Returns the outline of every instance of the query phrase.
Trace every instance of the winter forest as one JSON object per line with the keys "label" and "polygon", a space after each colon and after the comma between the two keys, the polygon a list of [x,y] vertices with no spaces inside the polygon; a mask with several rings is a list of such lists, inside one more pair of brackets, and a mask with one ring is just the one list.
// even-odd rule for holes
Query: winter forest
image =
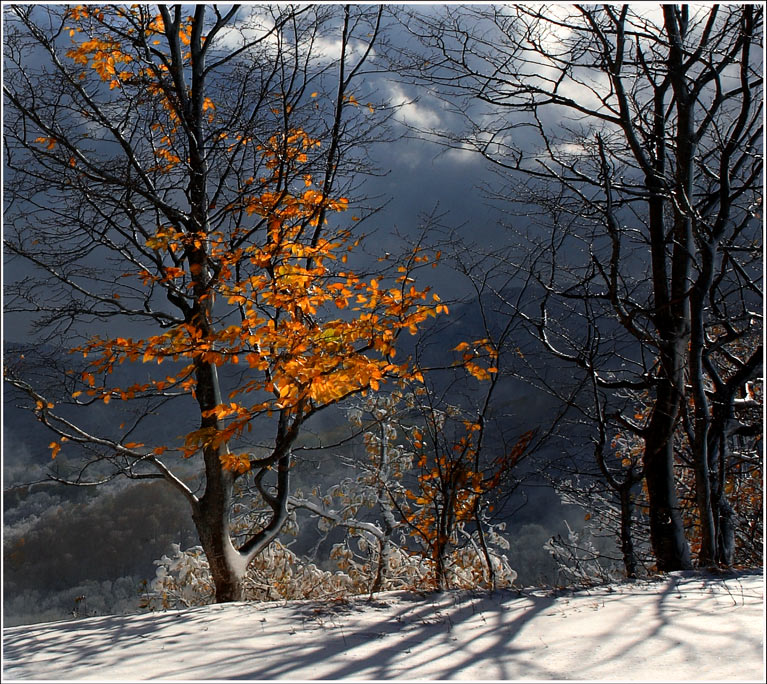
{"label": "winter forest", "polygon": [[342,598],[398,590],[417,592],[534,587],[592,587],[692,570],[747,571],[763,566],[763,9],[761,4],[497,5],[251,4],[129,5],[20,3],[3,5],[3,504],[4,625],[249,601]]}

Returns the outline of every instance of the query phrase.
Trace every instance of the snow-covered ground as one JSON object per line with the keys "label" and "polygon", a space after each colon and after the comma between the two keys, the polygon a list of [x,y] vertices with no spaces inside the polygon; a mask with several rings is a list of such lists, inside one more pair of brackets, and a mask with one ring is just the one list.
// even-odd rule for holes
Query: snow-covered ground
{"label": "snow-covered ground", "polygon": [[423,595],[396,592],[380,594],[370,601],[363,597],[341,602],[297,601],[265,604],[241,603],[131,616],[103,617],[4,629],[3,679],[131,681],[146,679],[189,680],[521,680],[764,681],[764,577],[758,573],[721,576],[674,572],[657,582],[638,582],[557,594],[537,590],[503,591],[492,594],[463,592]]}

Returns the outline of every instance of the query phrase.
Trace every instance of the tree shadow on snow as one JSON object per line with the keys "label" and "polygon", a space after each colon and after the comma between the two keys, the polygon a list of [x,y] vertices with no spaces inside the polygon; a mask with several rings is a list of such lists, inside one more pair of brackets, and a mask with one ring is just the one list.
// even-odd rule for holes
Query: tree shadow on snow
{"label": "tree shadow on snow", "polygon": [[101,674],[104,679],[328,680],[455,679],[489,680],[610,678],[609,673],[643,666],[651,653],[673,666],[676,662],[703,663],[714,643],[721,652],[761,652],[760,635],[723,626],[716,617],[748,603],[751,611],[763,601],[761,589],[744,590],[738,578],[674,573],[659,582],[635,582],[574,592],[509,591],[486,593],[459,591],[421,595],[396,592],[382,594],[370,602],[361,596],[345,601],[310,601],[216,605],[193,609],[122,617],[94,618],[71,622],[7,629],[4,641],[4,675],[56,679],[94,678]]}

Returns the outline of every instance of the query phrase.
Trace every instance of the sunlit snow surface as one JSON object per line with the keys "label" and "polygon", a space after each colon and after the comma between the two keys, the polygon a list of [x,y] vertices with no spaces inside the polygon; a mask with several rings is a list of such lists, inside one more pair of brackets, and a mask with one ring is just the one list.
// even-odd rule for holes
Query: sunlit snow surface
{"label": "sunlit snow surface", "polygon": [[502,591],[492,594],[463,592],[423,595],[393,592],[341,602],[300,601],[268,603],[241,603],[140,615],[96,618],[4,629],[3,679],[131,681],[146,679],[187,680],[523,680],[764,681],[763,575],[759,573],[720,576],[675,572],[659,581],[630,583],[574,592]]}

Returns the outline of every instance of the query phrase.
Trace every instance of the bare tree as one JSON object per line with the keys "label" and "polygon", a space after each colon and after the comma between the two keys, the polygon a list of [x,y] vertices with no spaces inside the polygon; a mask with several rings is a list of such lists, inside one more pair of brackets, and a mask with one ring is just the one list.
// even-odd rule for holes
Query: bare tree
{"label": "bare tree", "polygon": [[[762,190],[762,7],[747,5],[659,6],[450,7],[439,13],[410,12],[407,25],[424,46],[399,67],[402,73],[433,86],[464,125],[461,129],[426,132],[445,145],[478,152],[492,162],[502,176],[517,179],[514,189],[503,187],[493,198],[524,203],[526,219],[515,224],[526,236],[528,259],[511,254],[509,264],[534,276],[540,305],[538,314],[527,313],[531,329],[551,354],[579,369],[594,387],[599,414],[642,440],[642,473],[649,497],[649,523],[653,550],[660,570],[687,568],[691,563],[675,482],[675,447],[689,403],[693,415],[688,423],[700,530],[699,563],[728,562],[727,505],[721,484],[728,472],[720,451],[739,426],[726,419],[746,381],[757,381],[763,349],[742,344],[761,332],[760,227],[757,212]],[[647,395],[648,413],[625,399],[629,393]],[[535,226],[534,206],[542,208]]]}

